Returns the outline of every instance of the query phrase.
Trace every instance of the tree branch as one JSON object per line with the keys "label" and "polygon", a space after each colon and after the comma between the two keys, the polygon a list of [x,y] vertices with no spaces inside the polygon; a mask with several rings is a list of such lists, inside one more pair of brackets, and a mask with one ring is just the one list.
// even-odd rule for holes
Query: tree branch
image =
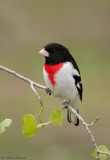
{"label": "tree branch", "polygon": [[[84,125],[89,136],[94,148],[96,151],[97,155],[96,159],[99,160],[100,160],[100,156],[98,155],[103,154],[104,154],[108,156],[110,156],[110,155],[105,152],[99,150],[95,139],[90,129],[91,125],[92,126],[98,121],[99,117],[97,117],[95,121],[90,124],[86,123],[84,119],[69,105],[68,106],[69,110],[74,113],[77,117],[82,123]],[[12,70],[0,65],[0,69],[11,74],[24,81],[29,83],[31,86],[31,88],[38,98],[42,108],[43,106],[42,101],[38,93],[34,87],[34,86],[42,89],[46,90],[46,86],[41,85],[25,77],[20,74],[19,74],[16,72]],[[64,102],[64,100],[59,97],[57,97],[63,104]]]}
{"label": "tree branch", "polygon": [[[31,84],[31,88],[36,95],[40,103],[41,107],[43,107],[43,103],[42,100],[37,91],[34,87],[34,85],[32,81],[29,83]],[[28,78],[28,80],[29,80],[29,79]]]}
{"label": "tree branch", "polygon": [[34,86],[45,90],[46,88],[46,87],[35,82],[25,77],[20,74],[19,74],[16,72],[12,70],[1,65],[0,64],[0,69],[13,75],[22,80],[31,84],[32,82],[33,86]]}

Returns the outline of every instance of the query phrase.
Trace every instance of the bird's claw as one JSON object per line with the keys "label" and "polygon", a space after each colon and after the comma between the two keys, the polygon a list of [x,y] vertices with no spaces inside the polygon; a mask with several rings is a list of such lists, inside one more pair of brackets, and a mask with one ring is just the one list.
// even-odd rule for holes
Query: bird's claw
{"label": "bird's claw", "polygon": [[67,109],[68,107],[69,106],[65,106],[61,109]]}
{"label": "bird's claw", "polygon": [[68,107],[69,104],[70,106],[70,100],[67,101],[67,100],[63,102],[64,107],[63,108],[63,109],[67,109]]}
{"label": "bird's claw", "polygon": [[47,94],[51,95],[52,93],[52,91],[48,88],[46,88],[46,90]]}

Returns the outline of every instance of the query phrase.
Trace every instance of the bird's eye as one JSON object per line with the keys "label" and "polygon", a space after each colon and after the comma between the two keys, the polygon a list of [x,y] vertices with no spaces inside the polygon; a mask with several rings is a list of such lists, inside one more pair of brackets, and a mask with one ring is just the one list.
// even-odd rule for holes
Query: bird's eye
{"label": "bird's eye", "polygon": [[52,48],[52,52],[55,52],[57,50],[53,49]]}

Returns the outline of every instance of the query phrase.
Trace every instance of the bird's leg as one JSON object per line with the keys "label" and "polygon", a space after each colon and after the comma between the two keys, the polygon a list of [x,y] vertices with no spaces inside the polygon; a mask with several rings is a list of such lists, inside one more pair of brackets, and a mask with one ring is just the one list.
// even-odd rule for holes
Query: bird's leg
{"label": "bird's leg", "polygon": [[51,95],[52,93],[52,91],[48,88],[46,88],[46,90],[47,94]]}
{"label": "bird's leg", "polygon": [[67,109],[68,107],[69,104],[70,106],[70,100],[65,100],[63,103],[64,106],[63,109]]}

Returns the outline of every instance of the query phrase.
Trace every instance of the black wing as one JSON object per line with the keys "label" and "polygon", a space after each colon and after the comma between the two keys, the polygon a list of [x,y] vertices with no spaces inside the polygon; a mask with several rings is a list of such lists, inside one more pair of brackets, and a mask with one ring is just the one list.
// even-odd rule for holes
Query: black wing
{"label": "black wing", "polygon": [[80,99],[82,102],[82,95],[83,89],[81,79],[81,77],[77,75],[73,75],[73,77],[75,80],[75,84],[79,94]]}
{"label": "black wing", "polygon": [[74,74],[73,77],[75,80],[75,84],[79,94],[80,99],[82,102],[82,96],[83,88],[81,80],[80,71],[76,62],[74,58],[70,55],[70,57],[69,61],[73,64],[73,68],[77,70],[78,74]]}

